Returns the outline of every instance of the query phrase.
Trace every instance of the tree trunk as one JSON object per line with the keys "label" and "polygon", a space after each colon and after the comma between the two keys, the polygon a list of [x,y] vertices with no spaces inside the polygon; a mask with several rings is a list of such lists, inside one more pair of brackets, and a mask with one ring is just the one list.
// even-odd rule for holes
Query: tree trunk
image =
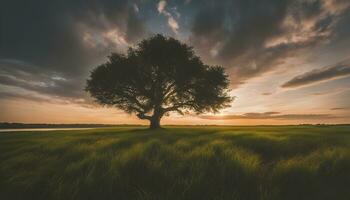
{"label": "tree trunk", "polygon": [[150,129],[155,129],[160,128],[160,121],[164,113],[163,109],[158,105],[159,106],[155,106],[153,114],[150,119]]}
{"label": "tree trunk", "polygon": [[152,117],[152,119],[150,121],[150,129],[155,129],[160,128],[160,117]]}

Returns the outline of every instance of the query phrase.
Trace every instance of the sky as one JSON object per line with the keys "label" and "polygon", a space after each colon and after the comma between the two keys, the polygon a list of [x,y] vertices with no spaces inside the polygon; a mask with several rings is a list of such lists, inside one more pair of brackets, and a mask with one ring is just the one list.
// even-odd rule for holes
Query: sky
{"label": "sky", "polygon": [[172,0],[163,1],[155,0],[64,0],[56,1],[38,0],[34,1],[2,0],[0,11],[0,122],[45,123],[95,123],[118,124],[145,124],[146,122],[115,108],[98,106],[83,89],[90,72],[93,68],[106,61],[109,54],[113,52],[124,53],[128,47],[134,47],[139,41],[158,33],[175,38],[194,47],[195,52],[207,64],[224,66],[230,79],[230,94],[235,97],[231,107],[227,108],[216,114],[208,113],[198,115],[190,114],[183,116],[174,113],[162,119],[162,124],[207,124],[230,125],[284,124],[325,123],[350,123],[350,0],[344,0]]}

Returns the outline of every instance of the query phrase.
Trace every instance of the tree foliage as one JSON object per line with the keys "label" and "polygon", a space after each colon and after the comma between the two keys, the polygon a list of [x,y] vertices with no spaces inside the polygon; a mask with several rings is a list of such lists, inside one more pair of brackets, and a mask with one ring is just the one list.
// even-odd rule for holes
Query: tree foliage
{"label": "tree foliage", "polygon": [[165,37],[161,35],[156,35],[148,39],[141,41],[136,48],[130,48],[126,54],[114,53],[109,56],[107,62],[95,68],[91,73],[86,85],[86,89],[95,100],[100,104],[114,106],[129,113],[135,113],[141,119],[146,119],[151,121],[151,128],[156,128],[160,126],[160,121],[161,117],[170,112],[176,112],[183,114],[187,111],[194,111],[195,113],[212,112],[217,112],[218,110],[228,106],[232,99],[228,94],[229,80],[222,67],[218,66],[210,66],[203,64],[199,57],[195,55],[193,48],[172,38]]}

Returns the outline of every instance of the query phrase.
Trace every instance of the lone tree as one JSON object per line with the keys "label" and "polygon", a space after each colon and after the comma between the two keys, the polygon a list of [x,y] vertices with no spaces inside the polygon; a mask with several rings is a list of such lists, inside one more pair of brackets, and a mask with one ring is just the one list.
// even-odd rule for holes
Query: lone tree
{"label": "lone tree", "polygon": [[103,105],[114,106],[129,113],[135,113],[139,119],[145,119],[150,121],[150,128],[159,128],[161,118],[171,112],[177,112],[183,115],[185,112],[192,111],[196,112],[197,114],[205,112],[217,112],[218,110],[228,106],[232,99],[228,94],[228,89],[229,81],[222,66],[210,66],[203,64],[199,57],[195,55],[193,48],[173,38],[169,38],[158,34],[142,41],[134,48],[129,48],[127,54],[114,53],[109,56],[109,60],[105,63],[95,68],[91,73],[86,85],[86,89],[97,102]]}

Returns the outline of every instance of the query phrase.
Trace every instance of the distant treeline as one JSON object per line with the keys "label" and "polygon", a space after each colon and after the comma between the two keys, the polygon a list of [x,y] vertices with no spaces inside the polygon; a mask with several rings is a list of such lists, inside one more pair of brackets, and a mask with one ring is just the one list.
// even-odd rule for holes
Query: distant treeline
{"label": "distant treeline", "polygon": [[[27,128],[88,128],[105,127],[109,127],[124,126],[122,127],[131,126],[144,126],[146,125],[134,124],[43,124],[34,124],[20,123],[0,122],[0,129],[6,129]],[[323,127],[332,126],[349,126],[350,124],[300,124],[296,125],[278,125],[281,126],[325,126]],[[200,127],[227,126],[227,127],[234,126],[238,127],[241,125],[164,125],[166,126],[173,127],[171,126],[178,127],[189,127],[193,126]],[[251,125],[249,126],[265,127],[274,126],[276,125]],[[240,126],[244,127],[244,124]]]}
{"label": "distant treeline", "polygon": [[[5,129],[24,128],[85,128],[104,127],[108,127],[117,126],[119,125],[107,124],[34,124],[16,123],[0,122],[0,129]],[[123,126],[125,126],[124,124]]]}

